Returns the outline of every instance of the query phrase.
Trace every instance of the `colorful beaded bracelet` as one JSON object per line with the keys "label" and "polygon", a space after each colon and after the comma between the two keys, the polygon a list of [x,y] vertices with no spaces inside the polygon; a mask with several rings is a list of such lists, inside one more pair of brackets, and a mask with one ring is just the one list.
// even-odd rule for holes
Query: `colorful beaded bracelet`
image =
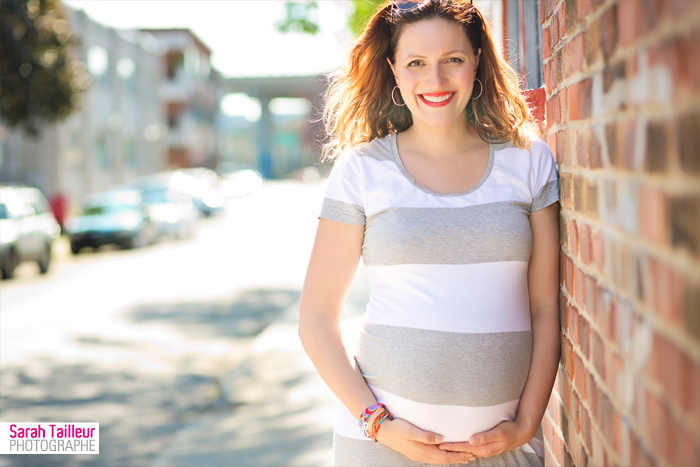
{"label": "colorful beaded bracelet", "polygon": [[[392,417],[383,404],[379,403],[369,407],[364,411],[359,420],[359,425],[363,432],[364,436],[371,439],[376,442],[377,433],[382,422],[387,418],[392,419]],[[374,416],[371,425],[369,420]]]}

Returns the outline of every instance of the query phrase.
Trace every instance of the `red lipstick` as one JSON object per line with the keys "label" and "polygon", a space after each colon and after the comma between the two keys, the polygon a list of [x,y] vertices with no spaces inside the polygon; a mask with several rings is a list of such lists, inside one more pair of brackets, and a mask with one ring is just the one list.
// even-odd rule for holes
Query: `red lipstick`
{"label": "red lipstick", "polygon": [[[441,107],[449,104],[454,97],[457,92],[443,92],[439,93],[429,93],[419,94],[421,101],[428,106],[433,107]],[[439,102],[432,102],[425,99],[424,96],[432,98],[437,98],[442,97],[446,95],[451,95],[449,98]]]}

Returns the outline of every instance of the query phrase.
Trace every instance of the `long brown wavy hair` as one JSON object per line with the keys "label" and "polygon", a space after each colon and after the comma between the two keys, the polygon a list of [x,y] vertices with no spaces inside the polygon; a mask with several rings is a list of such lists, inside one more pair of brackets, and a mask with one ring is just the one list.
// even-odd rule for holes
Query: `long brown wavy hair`
{"label": "long brown wavy hair", "polygon": [[[468,119],[474,124],[483,141],[512,141],[517,147],[528,148],[533,134],[539,133],[532,121],[528,106],[520,90],[520,78],[513,68],[496,52],[489,27],[479,10],[467,0],[426,0],[415,2],[392,0],[381,5],[369,21],[364,31],[353,44],[346,65],[328,76],[329,83],[323,117],[328,139],[322,150],[322,160],[334,159],[347,149],[393,133],[405,131],[414,123],[407,107],[394,105],[391,95],[394,84],[393,75],[387,57],[394,63],[396,46],[402,30],[405,25],[428,19],[441,18],[461,24],[475,51],[481,48],[481,55],[476,75],[483,85],[483,91],[477,99],[471,99],[466,109]],[[480,88],[474,85],[474,92]]]}

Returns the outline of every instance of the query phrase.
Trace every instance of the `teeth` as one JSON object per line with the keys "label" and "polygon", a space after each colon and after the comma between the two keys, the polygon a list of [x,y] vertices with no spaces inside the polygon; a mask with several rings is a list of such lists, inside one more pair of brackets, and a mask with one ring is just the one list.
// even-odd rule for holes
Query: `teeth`
{"label": "teeth", "polygon": [[434,97],[423,95],[422,96],[424,99],[430,102],[438,103],[446,100],[452,97],[453,93],[449,93],[451,94],[446,94],[442,96],[438,97]]}

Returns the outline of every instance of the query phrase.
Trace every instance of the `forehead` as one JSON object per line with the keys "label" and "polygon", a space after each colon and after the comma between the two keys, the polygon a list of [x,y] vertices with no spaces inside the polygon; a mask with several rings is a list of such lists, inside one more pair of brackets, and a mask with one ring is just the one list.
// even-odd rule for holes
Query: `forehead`
{"label": "forehead", "polygon": [[408,55],[438,55],[448,51],[457,50],[473,54],[473,48],[462,26],[457,22],[439,18],[434,18],[405,25],[401,30],[397,43],[396,50],[397,57]]}

